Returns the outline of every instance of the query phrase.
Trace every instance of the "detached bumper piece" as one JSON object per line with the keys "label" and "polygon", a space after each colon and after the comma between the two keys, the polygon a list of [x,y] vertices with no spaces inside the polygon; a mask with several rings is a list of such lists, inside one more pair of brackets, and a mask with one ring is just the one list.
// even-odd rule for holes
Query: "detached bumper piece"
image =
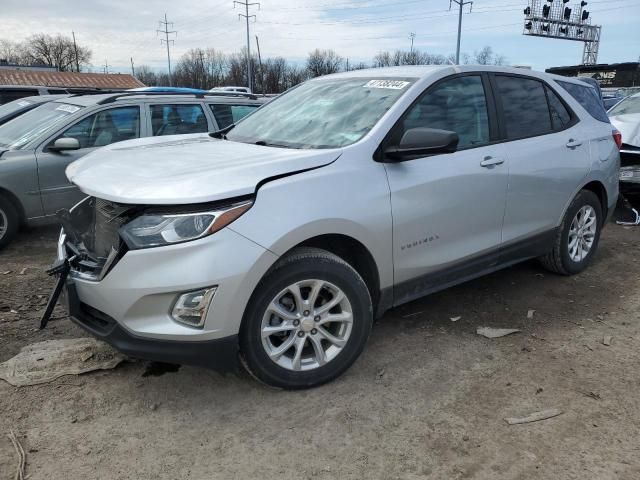
{"label": "detached bumper piece", "polygon": [[100,311],[81,302],[78,298],[73,282],[67,281],[65,285],[69,309],[69,315],[74,322],[96,337],[108,343],[118,350],[131,357],[151,361],[204,367],[223,373],[238,371],[239,366],[238,355],[238,336],[234,335],[220,339],[205,341],[170,341],[137,337],[131,334],[122,327],[112,318]]}
{"label": "detached bumper piece", "polygon": [[50,276],[58,276],[56,284],[52,293],[49,298],[46,308],[41,318],[40,325],[40,329],[44,329],[46,327],[65,285],[69,273],[71,268],[71,262],[75,260],[75,257],[70,259],[66,258],[57,261],[45,272]]}

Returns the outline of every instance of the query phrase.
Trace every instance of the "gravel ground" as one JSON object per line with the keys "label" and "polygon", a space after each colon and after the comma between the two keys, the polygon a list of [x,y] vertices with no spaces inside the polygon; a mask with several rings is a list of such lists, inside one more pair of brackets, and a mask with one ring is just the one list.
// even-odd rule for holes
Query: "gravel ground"
{"label": "gravel ground", "polygon": [[[611,225],[605,230],[594,264],[586,273],[570,278],[551,275],[531,261],[414,302],[387,313],[375,326],[366,352],[344,376],[326,386],[302,392],[285,392],[264,387],[243,374],[224,377],[208,370],[186,367],[171,371],[140,362],[125,363],[113,370],[63,378],[46,385],[17,388],[0,381],[0,480],[12,479],[17,457],[5,433],[15,430],[26,452],[29,479],[245,479],[249,478],[314,479],[420,479],[640,479],[640,228]],[[53,282],[42,273],[53,257],[56,229],[38,229],[22,234],[18,241],[0,254],[0,362],[12,357],[25,345],[47,339],[86,336],[58,310],[46,331],[37,331],[37,322]],[[510,426],[503,420],[550,408],[560,408],[564,414],[541,422]],[[499,339],[488,339],[474,334],[478,326],[517,327],[523,332]],[[603,345],[603,336],[612,335],[611,346]]]}

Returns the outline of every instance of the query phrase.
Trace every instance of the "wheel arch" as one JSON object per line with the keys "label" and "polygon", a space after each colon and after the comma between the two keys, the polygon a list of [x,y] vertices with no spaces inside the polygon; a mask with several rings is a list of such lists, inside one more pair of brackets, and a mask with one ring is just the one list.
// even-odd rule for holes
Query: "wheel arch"
{"label": "wheel arch", "polygon": [[603,216],[603,218],[607,218],[608,214],[609,205],[608,200],[608,194],[606,188],[604,184],[598,180],[593,180],[583,186],[580,190],[587,190],[593,192],[598,198],[601,204]]}
{"label": "wheel arch", "polygon": [[331,233],[333,234],[322,234],[307,239],[295,245],[288,250],[285,255],[298,248],[305,247],[312,247],[322,249],[330,252],[343,259],[361,275],[369,291],[375,309],[378,311],[381,297],[380,278],[378,266],[373,256],[367,247],[357,239],[345,234]]}
{"label": "wheel arch", "polygon": [[15,209],[18,214],[19,220],[21,224],[25,222],[26,216],[24,209],[20,201],[16,195],[12,192],[4,187],[0,186],[0,196],[8,200],[12,205]]}

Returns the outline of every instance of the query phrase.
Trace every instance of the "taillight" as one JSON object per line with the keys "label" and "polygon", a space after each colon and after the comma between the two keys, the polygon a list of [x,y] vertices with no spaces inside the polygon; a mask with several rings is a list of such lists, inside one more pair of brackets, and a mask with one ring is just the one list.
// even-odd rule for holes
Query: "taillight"
{"label": "taillight", "polygon": [[621,132],[615,129],[612,132],[613,138],[619,150],[621,148],[622,144],[622,136]]}

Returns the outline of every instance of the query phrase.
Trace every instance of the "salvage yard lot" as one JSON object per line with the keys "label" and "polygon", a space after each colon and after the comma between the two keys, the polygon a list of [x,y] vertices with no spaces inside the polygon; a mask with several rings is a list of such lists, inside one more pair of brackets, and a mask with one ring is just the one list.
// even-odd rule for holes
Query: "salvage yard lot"
{"label": "salvage yard lot", "polygon": [[[31,479],[263,479],[402,478],[640,479],[640,229],[610,225],[604,232],[594,264],[584,273],[572,278],[551,275],[531,261],[391,310],[376,325],[364,354],[345,375],[323,387],[301,392],[278,391],[260,385],[245,374],[222,376],[206,370],[186,367],[159,376],[150,374],[145,362],[126,363],[113,370],[60,379],[49,384],[18,388],[0,381],[0,480],[12,479],[17,456],[5,434],[15,430],[27,453],[27,473]],[[54,228],[27,232],[0,255],[0,362],[8,359],[26,345],[42,340],[86,336],[57,309],[47,331],[37,331],[37,322],[53,282],[42,273],[53,257],[57,232]],[[562,410],[564,414],[541,422],[510,426],[503,420],[553,408]],[[493,340],[475,334],[481,326],[520,328],[523,332]],[[612,337],[611,346],[602,345],[605,334]]]}

